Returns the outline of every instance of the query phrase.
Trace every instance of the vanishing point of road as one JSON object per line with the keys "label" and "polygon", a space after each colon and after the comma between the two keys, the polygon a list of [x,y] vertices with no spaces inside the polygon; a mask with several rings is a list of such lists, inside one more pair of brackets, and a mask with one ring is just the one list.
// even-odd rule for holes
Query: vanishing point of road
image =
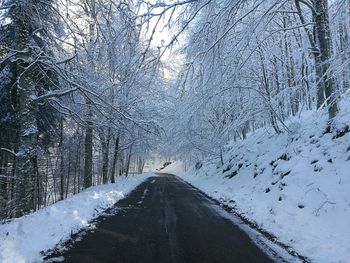
{"label": "vanishing point of road", "polygon": [[150,178],[139,186],[127,197],[117,203],[112,215],[101,217],[94,230],[88,230],[81,240],[72,243],[67,250],[55,253],[52,257],[59,257],[63,262],[86,263],[94,262],[105,263],[230,263],[265,263],[273,261],[251,241],[247,234],[229,220],[216,211],[215,204],[196,189],[172,175],[164,174]]}

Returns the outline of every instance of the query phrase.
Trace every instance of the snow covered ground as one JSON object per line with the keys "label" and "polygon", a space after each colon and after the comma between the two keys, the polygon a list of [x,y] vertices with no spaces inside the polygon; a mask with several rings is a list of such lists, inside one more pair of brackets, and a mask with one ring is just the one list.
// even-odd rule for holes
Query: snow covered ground
{"label": "snow covered ground", "polygon": [[108,208],[112,207],[117,201],[123,198],[141,183],[155,174],[151,173],[128,177],[119,177],[115,184],[101,185],[89,188],[78,194],[26,216],[13,220],[7,224],[0,225],[0,262],[5,263],[19,263],[40,262],[42,259],[41,251],[45,251],[51,249],[57,244],[69,238],[72,233],[76,233],[81,229],[88,226],[90,221],[95,218]]}
{"label": "snow covered ground", "polygon": [[[239,213],[262,228],[274,234],[283,243],[293,248],[300,254],[309,258],[314,262],[321,263],[335,262],[340,263],[350,262],[350,134],[349,130],[350,114],[343,110],[336,119],[336,128],[331,131],[327,130],[327,120],[315,112],[305,112],[298,118],[292,119],[287,124],[291,133],[275,134],[271,131],[264,129],[256,131],[243,141],[231,142],[225,149],[223,166],[216,160],[208,160],[202,163],[202,167],[185,172],[181,170],[181,164],[177,162],[165,168],[164,172],[175,173],[212,197],[233,208]],[[343,109],[349,109],[350,103],[343,105]]]}

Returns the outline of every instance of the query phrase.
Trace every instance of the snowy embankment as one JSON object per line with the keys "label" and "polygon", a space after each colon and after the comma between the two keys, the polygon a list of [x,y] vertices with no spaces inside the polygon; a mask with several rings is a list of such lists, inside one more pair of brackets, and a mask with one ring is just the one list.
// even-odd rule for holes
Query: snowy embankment
{"label": "snowy embankment", "polygon": [[[275,134],[263,129],[251,134],[247,140],[234,142],[227,145],[224,155],[224,166],[220,165],[219,160],[202,162],[196,169],[180,173],[178,165],[174,164],[166,168],[166,172],[173,172],[203,191],[213,198],[234,209],[241,215],[276,236],[278,240],[294,249],[300,254],[318,263],[343,262],[350,262],[350,134],[349,130],[350,116],[348,112],[342,111],[334,122],[337,128],[331,131],[327,128],[327,119],[320,116],[316,113],[307,112],[287,123],[291,133]],[[349,102],[345,108],[349,109]],[[176,167],[177,172],[172,171]]]}
{"label": "snowy embankment", "polygon": [[119,200],[123,198],[141,183],[155,174],[151,173],[129,177],[119,177],[115,184],[101,185],[89,188],[80,193],[23,217],[15,219],[8,223],[0,225],[0,262],[5,263],[41,262],[42,258],[41,252],[51,249],[57,244],[69,238],[72,233],[76,233],[81,229],[88,226],[90,221],[97,217],[107,209],[111,207]]}

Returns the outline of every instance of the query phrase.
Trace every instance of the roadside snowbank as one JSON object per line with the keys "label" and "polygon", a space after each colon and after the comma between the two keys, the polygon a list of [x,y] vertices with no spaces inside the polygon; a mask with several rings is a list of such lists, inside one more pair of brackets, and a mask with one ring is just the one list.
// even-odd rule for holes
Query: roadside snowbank
{"label": "roadside snowbank", "polygon": [[40,252],[48,250],[52,248],[57,244],[69,238],[71,234],[79,231],[80,229],[88,226],[90,221],[98,216],[105,210],[111,207],[119,200],[123,198],[141,183],[155,174],[151,173],[129,177],[119,177],[115,184],[101,185],[89,188],[78,194],[26,216],[13,220],[7,224],[0,225],[0,262],[5,263],[20,263],[39,262],[42,258]]}
{"label": "roadside snowbank", "polygon": [[[167,168],[167,172],[173,172],[178,175],[210,196],[233,208],[239,213],[262,228],[274,234],[283,243],[293,248],[299,253],[318,263],[327,263],[334,262],[341,263],[350,262],[350,134],[349,130],[350,118],[349,114],[344,112],[336,120],[336,128],[332,131],[327,130],[327,119],[321,117],[315,113],[307,112],[303,113],[301,117],[292,120],[287,124],[292,133],[275,134],[265,129],[257,131],[249,136],[247,140],[234,142],[227,145],[224,155],[225,164],[221,166],[218,160],[208,160],[202,163],[202,167],[197,170],[183,172],[174,164]],[[343,107],[349,109],[350,102]]]}

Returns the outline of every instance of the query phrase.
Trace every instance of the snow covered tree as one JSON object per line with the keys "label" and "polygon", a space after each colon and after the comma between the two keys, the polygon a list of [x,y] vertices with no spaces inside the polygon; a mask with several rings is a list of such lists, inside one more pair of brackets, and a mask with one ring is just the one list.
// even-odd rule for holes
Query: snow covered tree
{"label": "snow covered tree", "polygon": [[[349,39],[346,37],[349,32],[345,1],[290,1],[200,1],[191,10],[195,18],[190,25],[185,51],[186,58],[176,86],[181,110],[174,109],[176,118],[183,120],[175,127],[169,123],[171,132],[176,137],[173,146],[182,154],[190,154],[193,161],[209,154],[219,157],[223,146],[229,139],[245,139],[248,133],[258,128],[269,126],[277,133],[285,131],[289,132],[284,122],[290,116],[297,116],[306,109],[327,109],[330,121],[336,116],[338,109],[337,101],[340,94],[341,86],[347,87],[349,58],[347,59]],[[199,13],[195,12],[201,4],[206,4]]]}
{"label": "snow covered tree", "polygon": [[13,162],[15,182],[15,186],[11,186],[12,195],[18,203],[17,214],[25,213],[35,208],[34,184],[38,176],[38,165],[37,160],[39,152],[45,149],[48,145],[50,136],[55,131],[58,117],[53,111],[52,107],[43,101],[39,103],[36,99],[40,96],[57,88],[58,78],[49,65],[53,55],[50,49],[50,38],[55,32],[58,21],[53,11],[53,0],[44,3],[36,1],[8,1],[3,3],[5,12],[2,27],[3,38],[1,43],[3,60],[1,64],[1,76],[5,81],[1,84],[4,91],[3,96],[7,106],[7,113],[15,123],[7,123],[13,135],[7,138],[7,142],[2,142],[1,146],[6,153],[12,152],[14,156]]}
{"label": "snow covered tree", "polygon": [[306,29],[308,35],[309,33],[309,38],[313,54],[315,58],[315,65],[317,77],[317,108],[320,108],[327,104],[329,117],[330,119],[334,118],[338,111],[336,90],[334,78],[330,69],[330,60],[332,56],[332,41],[330,29],[328,0],[316,0],[312,1],[312,6],[303,1],[295,0],[301,22],[305,25],[306,21],[301,10],[300,4],[306,4],[311,11],[312,15],[312,21],[314,21],[314,32],[307,28]]}

